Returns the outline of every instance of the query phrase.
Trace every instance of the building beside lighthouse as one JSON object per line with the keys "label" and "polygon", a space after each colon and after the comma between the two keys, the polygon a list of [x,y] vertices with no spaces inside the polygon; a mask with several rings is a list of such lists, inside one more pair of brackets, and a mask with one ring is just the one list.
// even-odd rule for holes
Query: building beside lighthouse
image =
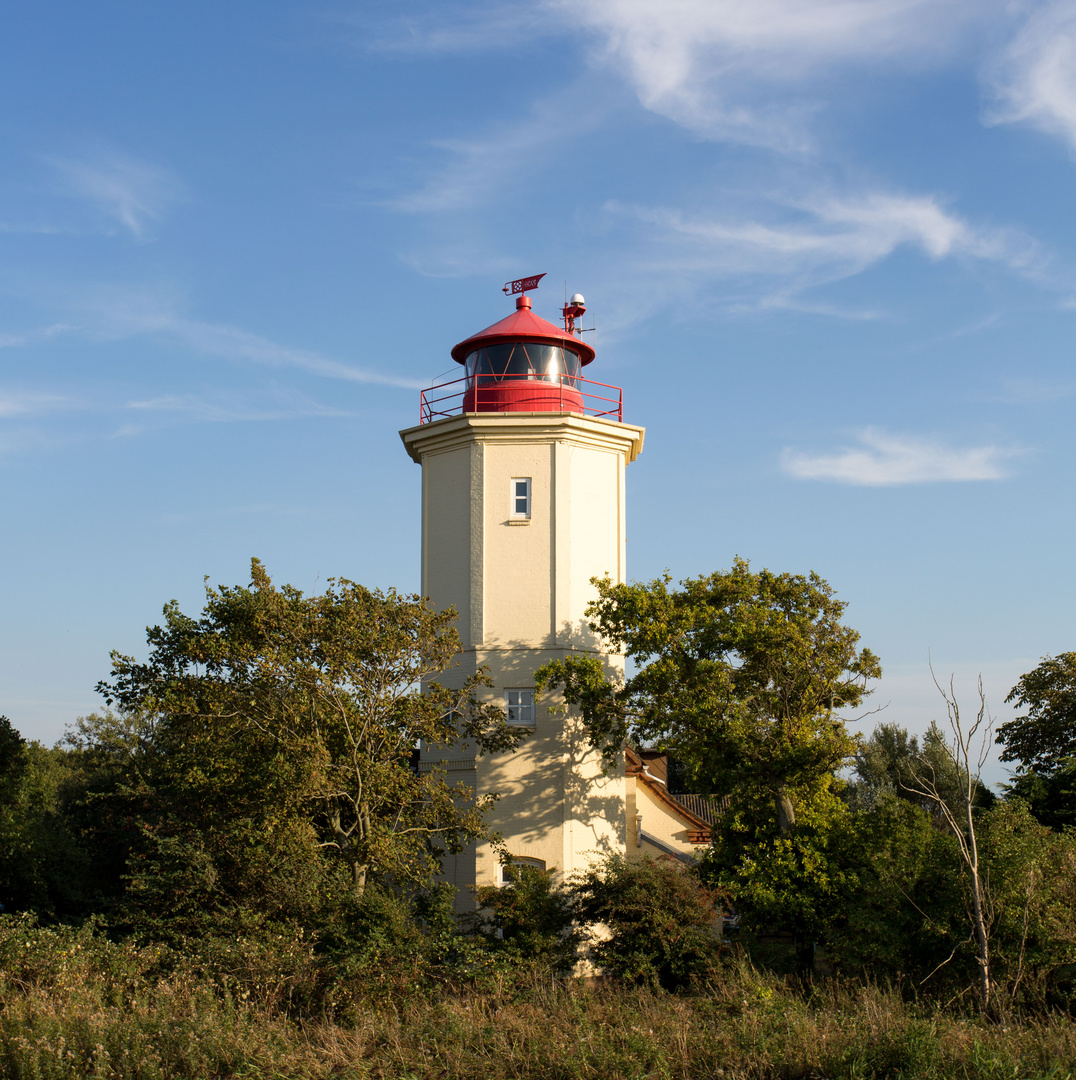
{"label": "building beside lighthouse", "polygon": [[[504,708],[510,723],[529,728],[530,735],[515,752],[478,757],[465,746],[432,757],[423,747],[419,768],[446,768],[450,779],[499,796],[489,821],[516,860],[556,870],[565,877],[585,868],[603,853],[651,850],[687,856],[704,837],[708,819],[667,794],[662,759],[629,753],[618,767],[604,772],[600,754],[590,748],[578,717],[557,709],[553,694],[535,702],[533,673],[546,662],[580,652],[597,655],[612,677],[623,673],[624,657],[605,652],[587,624],[584,610],[596,594],[592,577],[625,581],[625,471],[643,449],[644,429],[624,422],[621,390],[583,377],[596,353],[574,327],[585,308],[579,295],[564,307],[562,327],[535,315],[527,292],[519,291],[513,313],[456,345],[450,353],[464,370],[461,380],[423,392],[420,423],[399,433],[409,454],[422,468],[422,590],[436,609],[456,608],[462,649],[455,675],[460,681],[484,667],[491,678],[490,700]],[[501,867],[494,848],[486,844],[446,859],[445,874],[460,889],[501,883]]]}

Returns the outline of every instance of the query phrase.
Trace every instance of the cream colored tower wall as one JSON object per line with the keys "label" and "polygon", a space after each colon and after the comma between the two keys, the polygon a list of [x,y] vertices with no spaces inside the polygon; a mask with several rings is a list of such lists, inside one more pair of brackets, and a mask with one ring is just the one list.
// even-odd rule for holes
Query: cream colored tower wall
{"label": "cream colored tower wall", "polygon": [[[506,688],[532,688],[534,671],[548,660],[595,649],[597,643],[585,623],[585,606],[596,595],[589,578],[606,574],[620,581],[624,567],[624,467],[642,449],[643,429],[572,414],[469,414],[400,432],[409,454],[423,465],[423,590],[439,610],[452,605],[461,613],[461,675],[486,666],[494,685],[488,698],[503,706]],[[537,707],[534,732],[516,753],[477,759],[469,776],[471,750],[455,751],[452,778],[472,781],[477,795],[495,791],[500,797],[490,821],[513,855],[537,859],[567,875],[588,865],[601,851],[625,851],[625,787],[623,766],[604,777],[599,756],[589,749],[577,718],[548,712],[557,701],[547,698]],[[451,861],[445,873],[460,886],[494,884],[498,874],[497,854],[487,846]],[[531,479],[531,515],[525,522],[512,518],[511,482],[519,477]],[[611,670],[622,670],[622,657],[605,657]]]}
{"label": "cream colored tower wall", "polygon": [[[552,643],[555,612],[553,589],[558,570],[554,554],[557,517],[555,510],[555,489],[564,479],[557,476],[554,465],[555,447],[546,441],[520,444],[509,443],[484,444],[483,481],[484,493],[483,628],[482,639],[473,641],[476,646],[525,649]],[[531,479],[531,518],[510,517],[512,481],[516,478]]]}
{"label": "cream colored tower wall", "polygon": [[460,498],[460,492],[468,492],[471,472],[471,447],[463,447],[429,455],[423,466],[423,521],[437,521],[438,543],[430,544],[424,540],[422,547],[422,570],[423,592],[437,611],[455,607],[459,616],[457,627],[462,640],[467,644],[471,639],[470,616],[470,568],[468,559],[460,556],[470,549],[471,511],[469,498]]}

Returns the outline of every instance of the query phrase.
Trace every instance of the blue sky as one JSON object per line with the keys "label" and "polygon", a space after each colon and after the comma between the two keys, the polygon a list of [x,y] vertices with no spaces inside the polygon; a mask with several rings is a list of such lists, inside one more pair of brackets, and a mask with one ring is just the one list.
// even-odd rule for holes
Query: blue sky
{"label": "blue sky", "polygon": [[52,742],[75,716],[101,706],[92,689],[108,672],[108,650],[139,654],[165,600],[198,610],[204,581],[242,583],[256,554],[276,580],[315,590],[331,575],[409,591],[419,588],[419,475],[395,434],[418,419],[418,388],[454,372],[449,347],[512,310],[499,290],[506,279],[547,271],[534,310],[553,319],[566,290],[585,293],[596,325],[593,377],[625,387],[626,419],[648,427],[645,453],[629,470],[629,571],[634,578],[709,573],[741,554],[758,567],[823,574],[849,604],[846,617],[883,661],[879,717],[918,729],[944,715],[927,660],[970,707],[980,671],[994,712],[1007,719],[1006,692],[1041,656],[1071,649],[1076,286],[1076,8],[1070,2],[977,0],[537,0],[521,3],[52,3],[8,5],[0,52],[0,704],[24,734]]}

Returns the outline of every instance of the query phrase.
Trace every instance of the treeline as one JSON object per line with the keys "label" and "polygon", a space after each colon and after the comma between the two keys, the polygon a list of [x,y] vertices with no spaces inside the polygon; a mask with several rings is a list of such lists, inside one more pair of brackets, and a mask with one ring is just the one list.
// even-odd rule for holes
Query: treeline
{"label": "treeline", "polygon": [[640,586],[600,582],[591,622],[611,648],[631,656],[636,674],[616,685],[582,655],[539,672],[539,689],[559,689],[583,717],[593,742],[615,760],[625,742],[658,746],[674,757],[691,788],[729,799],[697,867],[607,859],[573,882],[520,866],[504,888],[480,891],[475,914],[459,920],[437,875],[442,853],[489,840],[481,804],[441,773],[413,768],[413,748],[470,740],[483,753],[509,753],[524,735],[482,700],[483,678],[445,679],[459,646],[450,614],[431,613],[420,599],[334,580],[316,597],[276,586],[255,560],[250,586],[211,589],[197,619],[167,605],[144,660],[114,654],[111,677],[99,686],[109,708],[78,720],[57,748],[24,741],[8,720],[0,720],[0,893],[7,946],[36,925],[39,943],[67,928],[139,953],[160,979],[194,971],[222,992],[267,994],[285,1014],[340,1017],[385,988],[475,986],[484,979],[566,975],[583,959],[621,984],[676,992],[718,983],[733,953],[775,973],[887,983],[911,1000],[976,1003],[989,1017],[1069,1009],[1076,970],[1076,838],[1066,830],[1075,810],[1076,653],[1048,659],[1013,689],[1026,714],[1000,728],[1002,759],[1017,762],[1016,780],[997,798],[978,781],[967,721],[948,733],[935,726],[920,743],[896,725],[882,724],[864,741],[851,738],[840,716],[863,702],[880,664],[842,621],[844,606],[820,578],[752,572],[747,564],[673,587],[668,578]]}

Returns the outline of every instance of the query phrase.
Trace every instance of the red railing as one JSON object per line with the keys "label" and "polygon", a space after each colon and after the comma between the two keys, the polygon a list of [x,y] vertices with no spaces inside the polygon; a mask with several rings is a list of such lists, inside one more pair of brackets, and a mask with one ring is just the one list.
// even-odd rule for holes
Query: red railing
{"label": "red railing", "polygon": [[564,376],[559,384],[538,379],[508,379],[488,384],[489,376],[479,377],[479,386],[473,386],[470,378],[466,377],[421,390],[420,405],[420,424],[472,412],[540,411],[574,413],[592,417],[613,419],[622,423],[623,411],[622,388],[574,376]]}

